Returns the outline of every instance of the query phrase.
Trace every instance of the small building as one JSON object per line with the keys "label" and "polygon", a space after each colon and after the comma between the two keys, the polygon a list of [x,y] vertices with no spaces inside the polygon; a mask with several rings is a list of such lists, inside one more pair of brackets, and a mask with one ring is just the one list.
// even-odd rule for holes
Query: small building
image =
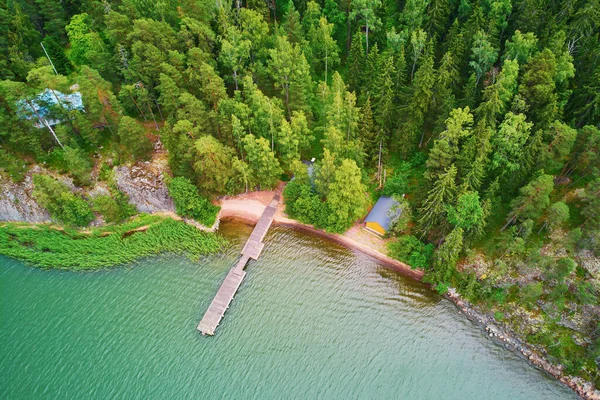
{"label": "small building", "polygon": [[399,203],[394,198],[386,196],[381,196],[378,200],[365,219],[365,229],[379,235],[385,235],[393,220],[394,220],[401,214],[401,209],[398,207]]}
{"label": "small building", "polygon": [[19,107],[19,113],[20,117],[33,121],[36,128],[44,128],[45,125],[54,126],[62,121],[52,116],[51,108],[60,104],[66,112],[74,110],[84,111],[83,101],[80,92],[76,92],[69,94],[65,94],[59,91],[53,91],[47,88],[45,90],[30,101],[20,100],[17,103]]}

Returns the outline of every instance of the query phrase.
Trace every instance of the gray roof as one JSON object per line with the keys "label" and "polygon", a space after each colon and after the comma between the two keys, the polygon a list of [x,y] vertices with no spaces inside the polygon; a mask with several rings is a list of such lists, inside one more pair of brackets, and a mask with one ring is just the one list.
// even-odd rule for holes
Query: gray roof
{"label": "gray roof", "polygon": [[[30,101],[31,105],[36,109],[34,113],[31,107],[25,100],[21,100],[17,103],[19,107],[19,112],[20,116],[29,119],[37,119],[37,114],[43,119],[48,119],[50,111],[49,107],[59,104],[56,98],[57,96],[59,98],[63,108],[69,111],[74,110],[84,110],[84,108],[81,94],[78,92],[67,94],[55,90],[53,94],[50,89],[46,88],[43,92]],[[59,121],[53,120],[49,125],[53,125]]]}
{"label": "gray roof", "polygon": [[391,197],[381,196],[375,205],[367,216],[364,222],[377,222],[380,226],[386,230],[388,229],[392,221],[400,215],[401,211],[402,210],[398,208],[394,213],[391,208],[400,204],[397,201]]}

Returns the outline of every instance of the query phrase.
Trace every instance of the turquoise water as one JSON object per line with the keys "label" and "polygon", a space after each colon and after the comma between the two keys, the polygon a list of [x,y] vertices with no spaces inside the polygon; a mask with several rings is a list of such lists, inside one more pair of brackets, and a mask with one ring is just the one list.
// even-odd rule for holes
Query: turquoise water
{"label": "turquoise water", "polygon": [[357,399],[561,399],[577,397],[567,388],[492,341],[445,300],[422,285],[382,268],[373,259],[323,239],[282,227],[272,228],[261,259],[248,264],[248,275],[214,337],[202,337],[195,328],[251,229],[229,224],[224,230],[235,246],[225,254],[194,262],[182,257],[165,256],[142,261],[130,266],[90,273],[77,273],[39,270],[7,258],[0,258],[0,399],[30,399],[115,398],[134,399],[225,398],[246,399],[290,398]]}

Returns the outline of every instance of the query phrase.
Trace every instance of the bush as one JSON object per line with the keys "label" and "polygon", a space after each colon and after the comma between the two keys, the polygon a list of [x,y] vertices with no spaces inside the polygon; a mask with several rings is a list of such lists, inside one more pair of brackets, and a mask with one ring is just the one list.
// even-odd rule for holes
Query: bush
{"label": "bush", "polygon": [[413,235],[405,235],[398,238],[398,240],[388,243],[388,250],[390,256],[411,266],[411,268],[415,268],[426,269],[430,267],[434,249],[434,247],[431,243],[426,245]]}
{"label": "bush", "polygon": [[25,161],[19,158],[14,156],[7,153],[2,149],[0,149],[0,170],[4,170],[10,177],[14,182],[19,182],[23,180],[27,169]]}
{"label": "bush", "polygon": [[48,155],[45,159],[49,167],[61,173],[68,173],[73,179],[74,184],[78,186],[88,186],[91,182],[91,176],[92,164],[87,155],[80,148],[65,146],[64,149],[56,148],[51,152]]}
{"label": "bush", "polygon": [[313,191],[312,186],[308,183],[301,183],[295,179],[286,185],[283,194],[286,206],[286,213],[292,218],[304,223],[311,224],[319,228],[329,228],[328,218],[329,212],[327,204],[322,201],[317,194]]}
{"label": "bush", "polygon": [[91,176],[92,164],[86,154],[81,149],[77,148],[65,147],[64,152],[64,159],[66,170],[71,176],[75,184],[79,186],[89,186],[91,182]]}
{"label": "bush", "polygon": [[522,288],[521,292],[521,296],[524,303],[529,306],[533,305],[540,297],[543,292],[543,287],[541,282],[537,282],[529,284]]}
{"label": "bush", "polygon": [[441,282],[437,284],[435,288],[437,292],[441,295],[447,293],[450,286],[449,284],[444,282]]}
{"label": "bush", "polygon": [[404,194],[409,192],[408,176],[410,167],[410,164],[406,163],[403,163],[400,169],[394,172],[394,174],[386,181],[382,192],[384,196],[391,196],[396,195],[400,196]]}
{"label": "bush", "polygon": [[33,180],[35,187],[33,193],[34,197],[41,206],[48,210],[52,218],[59,222],[68,226],[79,227],[87,226],[94,219],[94,215],[88,202],[84,200],[81,196],[71,193],[70,189],[63,183],[49,176],[43,175],[34,175]]}
{"label": "bush", "polygon": [[110,223],[119,223],[136,214],[136,208],[128,202],[127,196],[118,190],[114,198],[108,195],[99,195],[93,199],[93,210],[102,215],[105,222]]}
{"label": "bush", "polygon": [[193,185],[189,179],[182,177],[178,177],[171,180],[168,186],[169,193],[173,199],[177,213],[181,216],[194,219],[206,226],[212,226],[216,220],[216,216],[220,208],[212,204],[208,199],[201,197],[196,186]]}

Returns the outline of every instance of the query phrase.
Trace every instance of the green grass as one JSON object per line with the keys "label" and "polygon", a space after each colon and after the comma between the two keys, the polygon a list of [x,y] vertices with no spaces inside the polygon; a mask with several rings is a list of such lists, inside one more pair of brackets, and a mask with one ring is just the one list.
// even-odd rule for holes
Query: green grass
{"label": "green grass", "polygon": [[34,226],[23,224],[10,223],[0,226],[0,254],[16,258],[38,267],[71,270],[84,270],[106,268],[129,263],[139,258],[167,252],[178,254],[185,254],[191,258],[195,258],[220,251],[226,244],[226,240],[216,234],[203,232],[183,222],[157,216],[142,215],[123,224],[93,229],[89,231],[79,231],[71,229],[58,229],[46,225]]}

